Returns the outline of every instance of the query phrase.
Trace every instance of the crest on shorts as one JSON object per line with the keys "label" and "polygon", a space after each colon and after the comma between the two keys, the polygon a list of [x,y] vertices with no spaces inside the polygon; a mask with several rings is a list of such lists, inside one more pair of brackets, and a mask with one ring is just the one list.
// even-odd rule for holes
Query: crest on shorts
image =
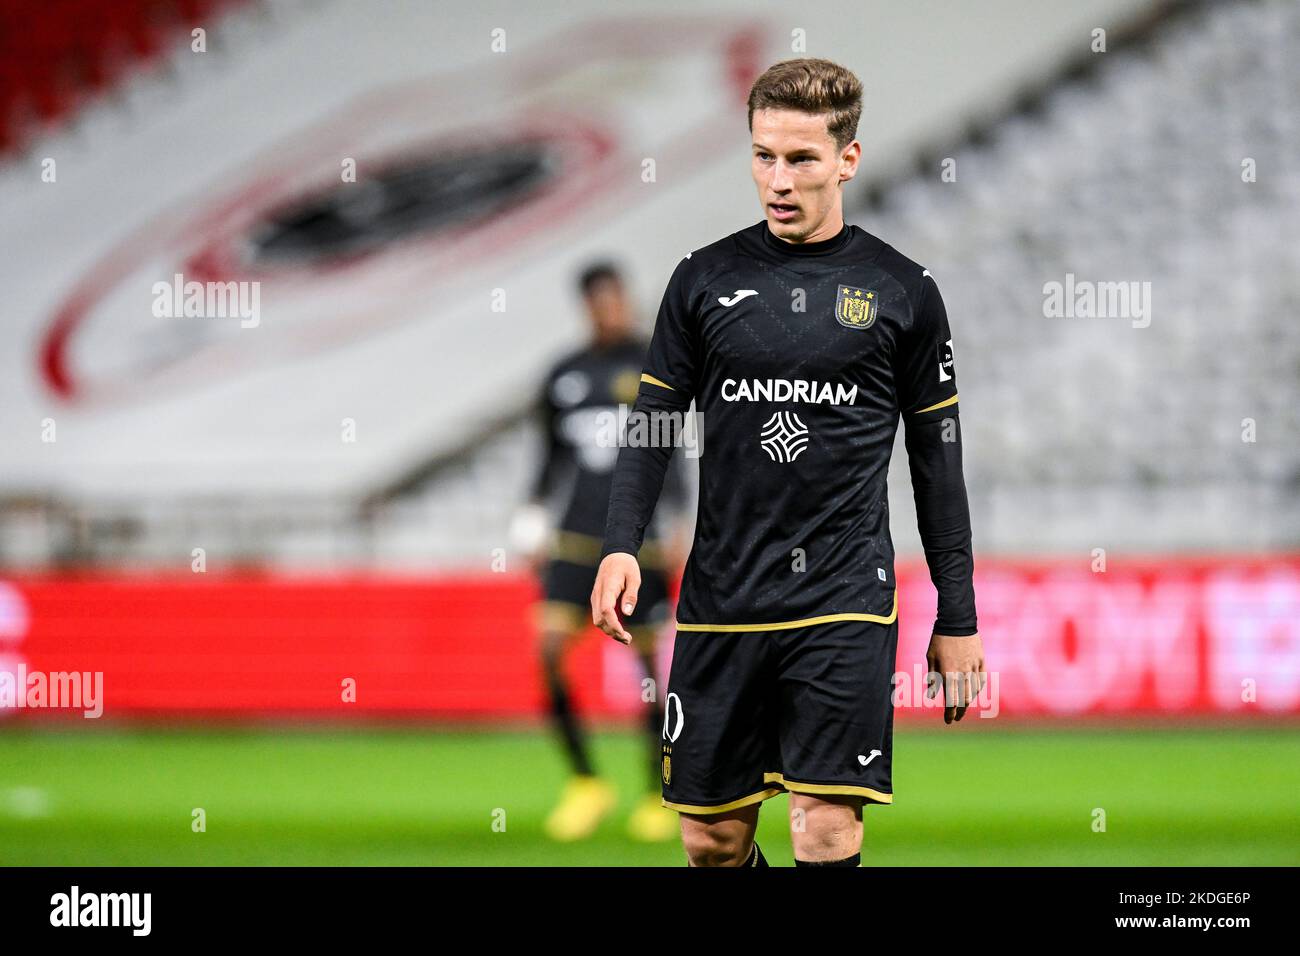
{"label": "crest on shorts", "polygon": [[836,319],[842,326],[853,329],[869,329],[874,323],[878,309],[878,295],[872,290],[840,285],[838,289],[835,310]]}
{"label": "crest on shorts", "polygon": [[671,758],[668,754],[664,754],[662,760],[662,779],[664,784],[671,784],[671,775],[672,771],[671,764]]}

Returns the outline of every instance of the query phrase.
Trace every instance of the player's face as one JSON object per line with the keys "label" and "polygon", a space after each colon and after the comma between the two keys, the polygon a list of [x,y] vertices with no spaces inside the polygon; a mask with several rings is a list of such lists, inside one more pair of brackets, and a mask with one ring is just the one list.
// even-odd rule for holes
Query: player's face
{"label": "player's face", "polygon": [[861,145],[855,140],[842,150],[837,148],[827,129],[825,114],[812,114],[791,110],[755,110],[752,123],[752,173],[769,228],[777,237],[794,242],[817,241],[833,237],[842,224],[840,184],[855,176]]}
{"label": "player's face", "polygon": [[622,282],[613,278],[606,278],[595,281],[586,296],[587,309],[597,339],[604,341],[616,340],[625,337],[631,330],[631,311]]}

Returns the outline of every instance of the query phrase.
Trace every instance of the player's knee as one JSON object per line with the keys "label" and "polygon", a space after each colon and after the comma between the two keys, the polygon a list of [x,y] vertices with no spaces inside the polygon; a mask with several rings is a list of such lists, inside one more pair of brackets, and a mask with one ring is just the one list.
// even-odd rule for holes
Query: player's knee
{"label": "player's knee", "polygon": [[861,843],[860,836],[840,827],[820,827],[791,836],[795,859],[810,861],[837,860],[844,859],[860,851]]}
{"label": "player's knee", "polygon": [[683,828],[683,845],[691,865],[698,867],[722,867],[742,865],[750,852],[751,840],[744,829],[720,825]]}
{"label": "player's knee", "polygon": [[855,799],[832,802],[820,800],[809,800],[802,797],[793,803],[791,813],[791,835],[796,859],[813,861],[843,859],[860,851],[861,843],[861,804]]}

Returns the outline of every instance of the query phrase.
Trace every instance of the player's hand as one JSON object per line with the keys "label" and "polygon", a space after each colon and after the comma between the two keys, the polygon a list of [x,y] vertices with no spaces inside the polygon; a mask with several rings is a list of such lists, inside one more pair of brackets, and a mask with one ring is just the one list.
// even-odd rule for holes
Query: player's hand
{"label": "player's hand", "polygon": [[983,689],[987,679],[981,638],[978,634],[967,636],[948,636],[935,633],[932,637],[926,656],[930,674],[926,698],[933,699],[936,695],[941,677],[945,700],[944,719],[946,724],[961,720],[967,709]]}
{"label": "player's hand", "polygon": [[632,554],[616,552],[606,556],[600,564],[591,597],[593,623],[607,634],[625,645],[629,645],[632,640],[631,634],[625,629],[619,616],[620,610],[624,616],[630,615],[635,608],[642,576],[636,559]]}

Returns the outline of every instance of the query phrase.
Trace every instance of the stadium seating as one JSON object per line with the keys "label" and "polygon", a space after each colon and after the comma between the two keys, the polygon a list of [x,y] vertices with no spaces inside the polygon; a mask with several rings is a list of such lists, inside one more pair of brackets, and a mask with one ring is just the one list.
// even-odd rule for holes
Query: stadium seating
{"label": "stadium seating", "polygon": [[[942,289],[954,329],[977,550],[987,553],[1077,553],[1099,547],[1149,551],[1290,548],[1300,541],[1300,423],[1295,398],[1300,341],[1289,328],[1300,287],[1291,257],[1300,227],[1300,180],[1287,166],[1300,149],[1300,6],[1265,1],[1200,5],[1157,24],[1142,44],[1092,56],[1081,76],[1053,85],[1035,108],[999,114],[976,139],[934,123],[919,138],[944,147],[886,188],[849,192],[850,218],[930,268]],[[524,496],[538,441],[524,409],[547,361],[582,335],[570,287],[573,263],[612,250],[631,266],[643,314],[651,312],[683,240],[681,226],[640,194],[618,213],[550,226],[547,249],[511,248],[444,271],[412,255],[420,283],[380,301],[373,292],[398,286],[386,273],[370,284],[343,279],[304,301],[282,326],[240,340],[239,367],[223,378],[201,365],[203,388],[162,392],[135,407],[61,410],[33,382],[33,369],[15,364],[0,419],[21,429],[55,412],[63,428],[83,426],[76,440],[11,455],[0,492],[9,504],[0,523],[0,561],[25,565],[80,560],[150,563],[188,554],[198,527],[215,553],[274,564],[477,565],[503,544],[510,511]],[[428,77],[426,50],[360,48],[343,72],[314,74],[338,58],[330,43],[358,33],[358,8],[340,5],[287,18],[295,29],[256,29],[259,51],[229,70],[183,61],[169,107],[137,112],[126,134],[90,112],[82,142],[59,142],[59,152],[123,187],[86,190],[87,178],[33,193],[26,170],[0,169],[0,195],[15,221],[46,225],[10,257],[34,281],[13,284],[5,353],[24,362],[61,301],[94,277],[93,264],[137,244],[132,230],[177,222],[196,202],[225,206],[227,182],[273,183],[337,172],[335,152],[389,137],[428,117],[432,137],[465,92],[480,123],[510,97],[509,77],[465,54],[463,87]],[[145,372],[168,350],[210,345],[191,326],[172,341],[122,329],[124,304],[99,289],[101,308],[75,355],[109,381],[132,361]],[[1045,284],[1078,281],[1151,283],[1150,325],[1121,318],[1055,318],[1044,315]],[[702,242],[753,220],[713,196],[734,179],[733,167],[670,179]],[[512,327],[509,350],[483,321],[483,294],[505,275],[529,319]],[[369,333],[331,351],[293,352],[329,307]],[[891,479],[895,535],[900,555],[917,550],[901,439]],[[290,89],[298,79],[323,93],[321,112],[355,123],[284,136],[301,119]],[[624,78],[630,99],[666,83],[654,50]],[[341,447],[337,423],[347,415],[362,421],[363,442]],[[232,109],[195,128],[187,115],[218,101]],[[562,95],[587,96],[586,77],[554,79]],[[432,25],[424,8],[408,7],[409,35]],[[377,137],[365,121],[389,112],[394,122]],[[892,168],[904,148],[867,152]],[[942,158],[956,160],[956,182],[940,179]],[[866,131],[876,116],[890,105],[868,102]],[[1253,419],[1256,442],[1242,442],[1243,420]],[[1243,182],[1242,162],[1254,160],[1255,182]],[[300,161],[290,143],[322,153]],[[134,174],[150,162],[148,189]]]}
{"label": "stadium seating", "polygon": [[[1300,181],[1287,166],[1300,151],[1300,4],[1243,3],[1210,7],[1175,21],[1145,44],[1100,58],[1088,75],[1055,89],[1033,112],[1020,112],[995,125],[987,140],[953,149],[958,179],[942,182],[936,161],[885,190],[880,205],[850,218],[930,268],[941,288],[954,330],[966,453],[965,468],[978,550],[988,553],[1085,554],[1098,547],[1126,551],[1294,548],[1300,534],[1300,409],[1295,400],[1300,371],[1300,339],[1293,327],[1300,286],[1293,251],[1300,246]],[[474,490],[490,479],[515,501],[526,489],[519,477],[531,454],[525,425],[395,508],[392,542],[402,541],[413,500],[454,503],[440,519],[457,521],[467,540],[504,540],[500,516],[474,506]],[[1151,282],[1151,324],[1128,318],[1049,318],[1044,315],[1044,283],[1065,281],[1068,272],[1080,280]],[[899,553],[919,552],[901,435],[890,473],[894,536]],[[1242,161],[1256,160],[1256,182],[1242,182]],[[1243,418],[1255,420],[1256,442],[1242,442]]]}
{"label": "stadium seating", "polygon": [[174,36],[232,4],[229,0],[50,0],[36,5],[8,0],[0,5],[0,151],[21,147],[35,132],[56,125],[88,98],[106,93],[124,73],[150,65]]}
{"label": "stadium seating", "polygon": [[[954,329],[967,447],[966,471],[983,547],[1021,552],[1103,546],[1221,549],[1293,546],[1300,537],[1300,411],[1294,402],[1300,351],[1293,318],[1300,291],[1293,255],[1300,237],[1300,181],[1287,166],[1300,149],[1300,5],[1281,3],[1216,4],[1176,21],[1141,48],[1101,57],[1088,77],[1054,90],[1038,110],[1000,123],[987,143],[955,149],[957,182],[946,183],[929,167],[886,193],[882,205],[858,221],[930,268],[940,284]],[[1124,318],[1049,318],[1044,315],[1044,283],[1065,281],[1068,272],[1080,280],[1151,283],[1150,326]],[[1244,418],[1255,421],[1256,442],[1242,442]],[[1255,161],[1256,182],[1243,182],[1245,160]]]}

